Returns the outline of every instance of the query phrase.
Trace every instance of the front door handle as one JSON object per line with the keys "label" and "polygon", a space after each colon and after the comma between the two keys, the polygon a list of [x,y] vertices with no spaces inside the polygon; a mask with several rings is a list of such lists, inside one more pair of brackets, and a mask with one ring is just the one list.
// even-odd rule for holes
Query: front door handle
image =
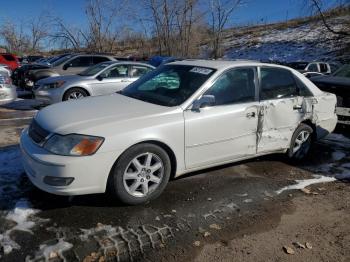
{"label": "front door handle", "polygon": [[248,118],[252,118],[255,117],[256,113],[254,112],[250,112],[246,114],[247,119]]}
{"label": "front door handle", "polygon": [[121,82],[130,82],[130,80],[126,79],[122,79]]}
{"label": "front door handle", "polygon": [[301,110],[302,108],[302,106],[300,105],[294,105],[293,108],[293,110]]}

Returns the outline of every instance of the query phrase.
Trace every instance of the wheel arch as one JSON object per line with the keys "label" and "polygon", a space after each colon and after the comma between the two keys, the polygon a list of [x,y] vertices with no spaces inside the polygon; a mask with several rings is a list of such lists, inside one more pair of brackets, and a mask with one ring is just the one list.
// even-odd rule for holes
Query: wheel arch
{"label": "wheel arch", "polygon": [[125,149],[118,157],[113,164],[109,173],[107,184],[109,184],[109,181],[111,177],[112,172],[120,158],[125,152],[131,148],[136,145],[148,143],[149,144],[153,144],[158,146],[165,150],[168,155],[170,159],[171,165],[171,172],[170,177],[171,179],[175,177],[177,168],[177,160],[174,152],[171,148],[170,146],[169,146],[165,143],[158,140],[143,140],[145,141],[141,141],[134,144]]}
{"label": "wheel arch", "polygon": [[317,139],[317,130],[316,125],[309,119],[305,119],[307,120],[303,120],[300,124],[305,124],[311,127],[313,131],[312,134],[312,141],[316,141]]}
{"label": "wheel arch", "polygon": [[62,96],[62,102],[64,98],[68,91],[74,88],[76,88],[81,89],[87,93],[87,96],[91,96],[91,94],[89,90],[83,87],[79,86],[70,86],[72,87],[68,87],[64,92]]}

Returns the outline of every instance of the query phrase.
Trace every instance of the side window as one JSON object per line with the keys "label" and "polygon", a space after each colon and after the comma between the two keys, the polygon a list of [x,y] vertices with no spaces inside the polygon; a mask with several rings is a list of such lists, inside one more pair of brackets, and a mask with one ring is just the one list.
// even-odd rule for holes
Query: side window
{"label": "side window", "polygon": [[110,61],[110,59],[106,57],[100,56],[97,56],[93,57],[93,65],[104,62]]}
{"label": "side window", "polygon": [[92,64],[92,60],[90,56],[80,56],[82,57],[78,57],[74,59],[67,63],[73,67],[87,67],[91,65]]}
{"label": "side window", "polygon": [[118,65],[113,67],[112,67],[104,71],[101,75],[104,78],[123,78],[128,77],[128,66],[126,65]]}
{"label": "side window", "polygon": [[131,67],[131,77],[140,77],[145,74],[152,70],[152,68],[146,67],[144,66],[134,65],[132,66]]}
{"label": "side window", "polygon": [[308,89],[308,87],[297,77],[295,77],[295,80],[299,91],[299,95],[301,96],[308,97],[313,96],[312,92]]}
{"label": "side window", "polygon": [[326,64],[325,63],[321,63],[319,64],[320,66],[320,72],[322,73],[326,73],[328,70],[328,68]]}
{"label": "side window", "polygon": [[223,105],[237,103],[241,103],[255,101],[255,84],[254,80],[255,76],[255,69],[251,68],[242,68],[238,69],[233,69],[228,71],[224,73],[219,77],[208,91],[206,91],[205,95],[213,95],[215,98],[215,105]]}
{"label": "side window", "polygon": [[260,69],[261,75],[261,83],[260,98],[261,100],[276,99],[298,96],[298,88],[293,75],[290,71],[280,68],[270,68],[264,67]]}
{"label": "side window", "polygon": [[307,71],[316,72],[318,72],[318,68],[316,63],[314,63],[310,64],[307,68]]}

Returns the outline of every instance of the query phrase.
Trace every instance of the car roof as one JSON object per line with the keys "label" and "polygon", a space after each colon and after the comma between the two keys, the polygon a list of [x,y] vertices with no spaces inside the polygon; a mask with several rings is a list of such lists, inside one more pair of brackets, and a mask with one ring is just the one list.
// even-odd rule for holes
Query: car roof
{"label": "car roof", "polygon": [[215,69],[219,70],[236,66],[263,66],[261,65],[268,66],[273,66],[278,67],[285,68],[284,66],[267,63],[262,63],[257,61],[249,60],[201,60],[189,59],[187,60],[177,61],[167,64],[178,65],[186,65],[195,66],[206,67]]}
{"label": "car roof", "polygon": [[111,61],[101,62],[104,64],[111,64],[109,65],[116,64],[126,64],[130,65],[128,64],[134,65],[147,66],[152,68],[156,68],[155,67],[149,64],[140,62],[128,61],[120,61],[116,60],[118,61]]}

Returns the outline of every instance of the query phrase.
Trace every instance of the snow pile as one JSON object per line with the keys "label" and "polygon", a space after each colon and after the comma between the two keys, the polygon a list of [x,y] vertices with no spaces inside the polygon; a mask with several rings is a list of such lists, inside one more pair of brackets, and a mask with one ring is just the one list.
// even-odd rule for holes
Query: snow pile
{"label": "snow pile", "polygon": [[[346,47],[347,39],[342,39],[328,31],[320,21],[310,22],[298,26],[280,29],[270,25],[265,28],[261,26],[255,29],[249,31],[247,30],[245,34],[237,35],[233,32],[227,34],[223,45],[226,51],[224,57],[227,59],[247,59],[263,61],[276,61],[285,62],[325,60],[332,61],[342,49]],[[344,21],[350,18],[348,15],[343,17],[334,18],[329,21],[335,30],[340,30]]]}
{"label": "snow pile", "polygon": [[297,180],[295,180],[296,184],[290,185],[283,188],[277,191],[276,190],[276,194],[280,194],[285,191],[290,190],[302,189],[313,184],[323,183],[332,182],[338,180],[334,177],[330,177],[318,175],[314,175],[313,177],[314,177],[313,179]]}

